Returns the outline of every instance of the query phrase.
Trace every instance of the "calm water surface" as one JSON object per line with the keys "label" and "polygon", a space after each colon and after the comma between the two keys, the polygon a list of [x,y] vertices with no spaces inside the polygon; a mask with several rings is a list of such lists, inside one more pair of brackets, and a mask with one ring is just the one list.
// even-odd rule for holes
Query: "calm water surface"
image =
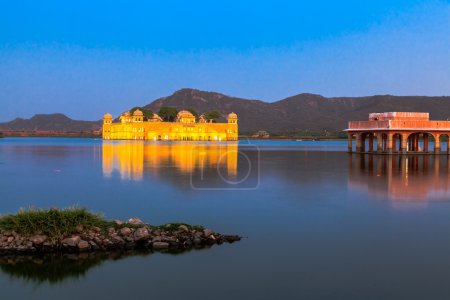
{"label": "calm water surface", "polygon": [[84,257],[49,257],[19,262],[0,261],[0,288],[3,299],[80,299],[84,298],[111,299],[282,299],[450,299],[450,164],[447,156],[394,157],[350,155],[346,153],[346,141],[328,142],[282,141],[242,141],[237,144],[110,142],[86,139],[7,138],[0,140],[0,169],[1,213],[16,212],[21,206],[54,207],[83,206],[111,218],[126,219],[137,216],[153,224],[159,224],[178,221],[204,225],[219,232],[237,234],[249,237],[240,242],[176,255],[165,254],[129,255],[125,257],[103,255]]}

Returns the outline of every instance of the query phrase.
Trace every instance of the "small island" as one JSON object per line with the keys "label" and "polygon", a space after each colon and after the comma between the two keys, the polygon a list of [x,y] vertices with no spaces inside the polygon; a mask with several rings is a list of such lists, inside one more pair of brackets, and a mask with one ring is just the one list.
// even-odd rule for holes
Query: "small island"
{"label": "small island", "polygon": [[230,243],[241,240],[241,236],[233,235],[223,235],[198,225],[194,226],[182,223],[173,223],[157,226],[146,224],[138,218],[132,218],[127,221],[113,220],[107,220],[100,215],[92,213],[83,208],[53,209],[46,210],[40,209],[21,210],[16,214],[0,216],[0,254],[19,254],[64,252],[68,253],[113,251],[118,250],[147,250],[179,252],[196,248],[202,248],[211,246],[215,244]]}

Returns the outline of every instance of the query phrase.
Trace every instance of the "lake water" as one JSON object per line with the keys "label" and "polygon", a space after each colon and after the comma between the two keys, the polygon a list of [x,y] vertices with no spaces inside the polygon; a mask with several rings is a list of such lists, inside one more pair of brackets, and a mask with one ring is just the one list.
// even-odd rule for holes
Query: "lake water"
{"label": "lake water", "polygon": [[2,299],[316,299],[449,299],[450,293],[450,164],[448,156],[364,156],[346,153],[347,141],[242,141],[228,144],[143,142],[105,142],[89,139],[37,138],[6,138],[0,140],[0,169],[1,213],[14,213],[21,207],[65,207],[78,205],[103,214],[109,219],[126,219],[136,216],[153,224],[180,222],[203,225],[222,233],[238,234],[247,237],[240,242],[174,255],[161,253],[118,256],[55,257],[34,259],[18,262],[3,260],[0,266],[0,287]]}

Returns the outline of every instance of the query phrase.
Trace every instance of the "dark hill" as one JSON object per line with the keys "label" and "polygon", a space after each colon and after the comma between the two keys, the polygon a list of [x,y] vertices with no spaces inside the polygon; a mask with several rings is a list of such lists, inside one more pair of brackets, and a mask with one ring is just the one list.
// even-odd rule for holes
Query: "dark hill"
{"label": "dark hill", "polygon": [[0,130],[37,130],[60,131],[90,131],[97,130],[101,127],[102,121],[86,121],[74,120],[70,118],[63,114],[55,113],[57,114],[37,114],[29,119],[17,118],[9,122],[0,123]]}
{"label": "dark hill", "polygon": [[[313,94],[299,94],[276,102],[270,103],[258,100],[252,100],[228,96],[223,94],[192,89],[182,89],[167,97],[159,98],[144,107],[157,113],[162,106],[173,106],[179,110],[188,108],[192,108],[200,112],[204,112],[212,110],[218,110],[224,115],[231,112],[238,114],[241,133],[249,133],[261,130],[265,130],[274,133],[289,133],[308,130],[320,131],[325,130],[341,130],[346,128],[348,120],[366,120],[370,112],[405,111],[430,112],[431,119],[440,119],[445,120],[450,117],[450,97],[401,96],[381,95],[365,97],[340,97],[328,98]],[[91,131],[100,128],[102,121],[87,121],[73,120],[62,114],[40,114],[28,119],[18,118],[12,121],[0,124],[0,130],[43,130],[66,131]],[[104,112],[99,112],[100,117]],[[134,103],[130,108],[138,104]]]}
{"label": "dark hill", "polygon": [[163,106],[172,106],[178,109],[192,108],[200,112],[216,109],[225,115],[230,112],[234,112],[238,114],[241,133],[265,130],[272,132],[291,132],[305,130],[341,130],[346,128],[348,120],[366,120],[370,112],[405,111],[430,112],[431,119],[448,119],[450,115],[450,97],[400,96],[383,95],[364,97],[344,97],[328,98],[313,94],[301,94],[271,103],[255,100],[251,100],[227,96],[222,94],[191,89],[182,89],[170,96],[158,99],[144,107],[156,112]]}

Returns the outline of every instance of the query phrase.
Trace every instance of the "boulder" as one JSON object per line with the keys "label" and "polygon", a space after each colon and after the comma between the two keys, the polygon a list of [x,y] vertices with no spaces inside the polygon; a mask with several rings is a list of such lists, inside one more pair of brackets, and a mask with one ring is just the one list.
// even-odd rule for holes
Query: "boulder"
{"label": "boulder", "polygon": [[134,240],[137,241],[143,241],[149,239],[150,235],[149,231],[144,227],[140,228],[137,228],[135,232],[134,233]]}
{"label": "boulder", "polygon": [[214,232],[212,230],[208,229],[204,229],[203,232],[204,236],[208,237],[212,235]]}
{"label": "boulder", "polygon": [[79,251],[88,251],[90,249],[90,245],[89,242],[82,240],[79,241],[77,246],[78,246]]}
{"label": "boulder", "polygon": [[114,220],[114,224],[117,226],[120,226],[124,223],[120,220]]}
{"label": "boulder", "polygon": [[130,218],[128,221],[129,224],[140,225],[146,224],[140,219],[135,217],[134,218]]}
{"label": "boulder", "polygon": [[120,236],[116,236],[112,238],[112,242],[115,244],[123,244],[125,243],[124,238],[123,240]]}
{"label": "boulder", "polygon": [[131,234],[132,233],[131,229],[127,227],[124,227],[120,229],[120,234],[123,236],[127,236]]}
{"label": "boulder", "polygon": [[45,235],[37,235],[30,237],[29,241],[30,240],[34,245],[41,245],[46,241],[48,237]]}
{"label": "boulder", "polygon": [[81,240],[82,239],[78,236],[74,236],[62,240],[61,242],[64,246],[75,247],[76,247]]}

